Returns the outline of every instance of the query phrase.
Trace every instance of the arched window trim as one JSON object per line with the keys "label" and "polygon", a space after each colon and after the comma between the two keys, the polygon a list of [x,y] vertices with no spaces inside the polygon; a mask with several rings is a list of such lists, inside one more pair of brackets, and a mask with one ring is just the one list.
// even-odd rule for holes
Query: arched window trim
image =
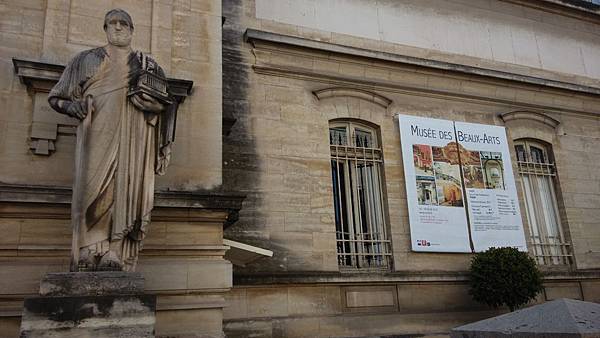
{"label": "arched window trim", "polygon": [[378,105],[386,110],[390,106],[393,101],[390,99],[384,96],[368,90],[348,87],[332,87],[330,88],[326,88],[319,90],[314,91],[313,93],[317,99],[321,100],[330,98],[341,97],[352,97],[360,99]]}
{"label": "arched window trim", "polygon": [[522,110],[517,111],[513,111],[501,114],[500,116],[502,120],[506,123],[510,121],[525,120],[536,121],[544,124],[549,127],[553,129],[557,129],[561,122],[543,113],[539,112]]}

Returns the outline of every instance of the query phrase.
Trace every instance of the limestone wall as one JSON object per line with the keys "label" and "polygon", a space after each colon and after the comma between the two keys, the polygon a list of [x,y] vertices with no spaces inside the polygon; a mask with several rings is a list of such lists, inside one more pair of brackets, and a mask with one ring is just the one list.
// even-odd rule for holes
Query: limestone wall
{"label": "limestone wall", "polygon": [[138,0],[125,2],[108,0],[94,1],[33,0],[29,1],[5,1],[0,6],[2,13],[0,58],[1,72],[0,103],[4,108],[0,114],[0,156],[4,163],[0,168],[0,182],[14,184],[35,184],[57,186],[71,186],[75,132],[71,130],[59,130],[54,152],[49,155],[33,155],[30,149],[31,125],[35,109],[50,109],[37,102],[34,108],[34,92],[29,92],[14,73],[12,57],[65,65],[77,52],[106,44],[105,34],[102,30],[104,14],[112,8],[121,7],[131,14],[135,25],[133,47],[151,54],[165,70],[169,77],[194,81],[193,93],[179,109],[173,160],[167,175],[157,180],[157,188],[186,190],[215,188],[221,184],[221,112],[222,108],[221,47],[221,1],[176,1]]}
{"label": "limestone wall", "polygon": [[[265,285],[234,288],[227,297],[231,305],[224,311],[224,326],[227,337],[246,337],[251,336],[279,338],[316,337],[361,337],[373,335],[417,335],[445,337],[452,327],[505,313],[507,309],[490,309],[471,300],[466,283],[461,281],[430,281],[396,282],[387,281],[376,284],[366,285],[352,285],[341,283],[290,285]],[[541,295],[532,304],[564,297],[594,301],[600,300],[598,290],[600,282],[581,281],[581,282],[546,283],[546,293]]]}
{"label": "limestone wall", "polygon": [[[596,94],[509,81],[397,63],[321,50],[313,45],[309,48],[287,45],[285,41],[240,41],[239,35],[251,28],[328,43],[367,48],[375,51],[386,50],[390,45],[367,39],[255,18],[260,7],[267,12],[287,8],[274,6],[267,11],[263,2],[230,1],[224,1],[224,13],[229,18],[224,27],[224,50],[233,78],[226,77],[226,87],[238,88],[237,96],[226,98],[225,113],[238,119],[224,145],[224,174],[228,182],[248,195],[238,223],[228,230],[227,235],[275,251],[274,257],[239,270],[243,273],[266,272],[337,271],[328,139],[328,121],[335,118],[353,118],[378,125],[384,152],[387,209],[393,248],[393,270],[411,273],[465,271],[471,255],[451,254],[427,254],[411,252],[404,177],[396,115],[405,114],[444,119],[506,126],[511,139],[527,137],[547,140],[552,146],[556,158],[561,216],[574,250],[574,269],[599,269],[600,244],[595,212],[600,192],[599,182],[593,174],[597,165],[596,150],[600,129],[598,115],[600,100]],[[392,100],[392,104],[387,108],[350,96],[318,100],[312,92],[330,87],[344,87],[368,90]],[[520,66],[489,60],[474,64],[518,71],[512,74],[547,75],[549,79],[570,79],[573,84],[581,85],[595,80],[578,77],[575,71],[568,75],[547,69]],[[557,128],[547,131],[533,120],[503,123],[501,115],[513,111],[527,111],[546,115],[561,122]],[[498,8],[504,18],[523,15],[525,9],[506,5]],[[468,65],[475,61],[470,55],[452,56],[454,62]],[[539,17],[551,16],[559,26],[568,20],[556,14],[540,12]],[[525,207],[521,203],[523,222],[528,233]],[[396,44],[395,52],[410,51]],[[539,27],[532,25],[531,29],[541,32]],[[275,21],[285,20],[280,15]]]}
{"label": "limestone wall", "polygon": [[[175,1],[166,0],[100,1],[74,0],[47,0],[15,1],[0,1],[0,182],[0,187],[17,186],[35,192],[7,196],[3,190],[0,205],[0,229],[3,234],[0,240],[0,337],[18,337],[23,298],[37,294],[41,277],[48,272],[68,271],[71,236],[69,205],[73,171],[76,121],[53,112],[47,104],[47,82],[55,81],[56,70],[35,72],[42,81],[24,85],[16,73],[13,59],[37,61],[49,67],[66,64],[77,52],[104,45],[106,41],[102,27],[105,13],[112,8],[121,7],[131,14],[135,25],[133,47],[151,54],[165,70],[168,77],[194,81],[191,94],[179,108],[174,151],[167,175],[157,178],[156,190],[196,191],[220,188],[222,181],[222,111],[221,2],[213,0]],[[204,202],[195,216],[190,196],[183,192],[184,198],[177,200],[170,196],[163,210],[157,205],[138,269],[145,275],[147,291],[158,295],[157,334],[170,336],[196,333],[221,337],[223,296],[231,286],[231,263],[222,258],[227,248],[222,245],[223,224],[228,216],[228,210],[218,203]],[[39,145],[33,143],[41,130],[46,141]]]}

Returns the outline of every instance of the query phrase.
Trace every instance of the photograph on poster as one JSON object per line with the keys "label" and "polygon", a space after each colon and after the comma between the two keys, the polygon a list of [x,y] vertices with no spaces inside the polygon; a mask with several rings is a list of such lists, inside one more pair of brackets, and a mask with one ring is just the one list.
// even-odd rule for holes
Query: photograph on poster
{"label": "photograph on poster", "polygon": [[437,194],[435,182],[435,178],[431,176],[416,176],[417,196],[419,206],[420,205],[437,205],[438,203],[437,198]]}
{"label": "photograph on poster", "polygon": [[435,162],[446,162],[455,165],[459,165],[458,155],[457,148],[457,142],[449,142],[446,146],[440,147],[432,146],[433,160]]}
{"label": "photograph on poster", "polygon": [[450,162],[450,161],[444,151],[444,147],[442,147],[432,146],[433,161],[436,162]]}
{"label": "photograph on poster", "polygon": [[496,189],[503,190],[505,189],[504,180],[504,171],[503,166],[502,153],[498,152],[487,152],[481,151],[480,155],[483,171],[483,175],[485,182],[485,189]]}
{"label": "photograph on poster", "polygon": [[431,146],[427,145],[417,144],[413,144],[413,159],[415,170],[416,176],[433,176],[432,159],[432,153]]}
{"label": "photograph on poster", "polygon": [[481,159],[479,151],[470,151],[462,148],[461,155],[462,166],[465,188],[484,189],[485,185],[483,171],[481,164]]}
{"label": "photograph on poster", "polygon": [[483,176],[483,172],[481,166],[471,165],[463,165],[463,176],[466,188],[484,189],[485,187]]}
{"label": "photograph on poster", "polygon": [[438,202],[439,206],[462,207],[463,205],[462,192],[460,178],[460,172],[459,165],[450,164],[449,162],[434,162],[435,180],[437,190]]}

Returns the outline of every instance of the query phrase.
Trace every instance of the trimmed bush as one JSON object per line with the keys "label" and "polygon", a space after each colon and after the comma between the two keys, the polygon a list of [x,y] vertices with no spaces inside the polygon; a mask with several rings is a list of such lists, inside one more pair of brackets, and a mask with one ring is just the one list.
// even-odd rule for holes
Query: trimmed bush
{"label": "trimmed bush", "polygon": [[537,296],[542,289],[542,278],[534,260],[525,252],[521,252],[514,248],[505,247],[503,248],[491,248],[484,252],[478,253],[472,258],[470,269],[470,293],[474,300],[492,307],[508,306],[511,312],[526,304]]}

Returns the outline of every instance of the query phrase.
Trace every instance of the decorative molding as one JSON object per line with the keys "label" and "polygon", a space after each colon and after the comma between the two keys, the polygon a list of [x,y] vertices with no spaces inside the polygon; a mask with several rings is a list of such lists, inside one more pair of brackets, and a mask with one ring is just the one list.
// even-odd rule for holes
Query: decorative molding
{"label": "decorative molding", "polygon": [[253,65],[252,68],[257,74],[282,77],[307,81],[323,83],[327,85],[347,87],[351,86],[357,88],[362,88],[366,90],[379,90],[391,93],[397,93],[415,96],[464,102],[470,103],[485,104],[493,103],[511,109],[517,108],[524,110],[539,110],[566,113],[599,115],[597,111],[552,106],[552,102],[545,104],[541,104],[526,102],[508,98],[503,98],[469,94],[438,89],[433,89],[408,85],[393,81],[381,79],[364,79],[366,78],[343,75],[325,74],[321,72],[307,71],[309,70],[287,67],[278,67]]}
{"label": "decorative molding", "polygon": [[[439,285],[441,283],[466,284],[468,281],[468,272],[449,271],[429,272],[417,271],[363,272],[354,272],[354,273],[331,271],[306,271],[304,272],[258,273],[249,273],[239,272],[234,275],[234,285],[239,287],[250,286],[306,284],[314,284],[312,283],[340,285],[338,284],[350,285],[354,283],[361,285],[368,283],[387,283],[410,284],[418,283]],[[577,271],[551,271],[544,273],[544,282],[550,282],[581,281],[579,280],[592,281],[600,281],[600,271],[596,270],[579,270]]]}
{"label": "decorative molding", "polygon": [[[38,61],[13,58],[14,73],[33,95],[33,108],[32,126],[30,136],[30,148],[34,154],[49,156],[55,149],[55,143],[59,135],[68,135],[73,136],[76,134],[77,120],[56,112],[51,108],[47,102],[47,95],[52,88],[59,79],[65,67],[64,65],[48,63]],[[186,97],[191,95],[193,85],[193,81],[181,79],[168,78],[170,95],[173,95],[178,104],[183,103]]]}
{"label": "decorative molding", "polygon": [[47,63],[38,61],[13,58],[14,73],[20,78],[21,82],[27,86],[27,88],[36,92],[44,92],[48,93],[54,85],[59,79],[65,67],[64,65]]}
{"label": "decorative molding", "polygon": [[500,113],[500,117],[505,123],[510,121],[519,120],[531,120],[539,122],[545,124],[553,129],[555,129],[560,125],[559,121],[545,114],[539,112],[529,111],[513,111],[501,114]]}
{"label": "decorative molding", "polygon": [[[13,58],[13,64],[16,75],[20,78],[21,82],[34,91],[42,91],[49,92],[54,85],[59,79],[65,67],[64,65],[43,62],[39,61]],[[178,102],[183,102],[187,96],[191,95],[193,85],[193,81],[189,80],[173,78],[167,78],[169,85],[169,91],[175,98]]]}
{"label": "decorative molding", "polygon": [[353,88],[349,87],[333,87],[314,91],[313,94],[320,100],[335,97],[353,97],[367,101],[378,105],[386,109],[388,108],[393,101],[381,95],[371,91],[360,89]]}
{"label": "decorative molding", "polygon": [[496,70],[421,58],[392,53],[342,45],[275,33],[252,29],[247,29],[244,35],[245,41],[252,44],[255,48],[261,42],[291,46],[316,50],[326,53],[330,53],[348,55],[354,57],[360,57],[382,61],[398,63],[420,67],[427,69],[492,79],[515,82],[530,85],[540,86],[580,93],[596,95],[600,95],[600,87],[589,86],[543,78]]}
{"label": "decorative molding", "polygon": [[574,18],[579,20],[583,20],[597,24],[600,23],[600,5],[584,0],[499,0],[506,2],[515,4],[562,16]]}
{"label": "decorative molding", "polygon": [[[153,219],[164,221],[200,222],[205,221],[222,221],[221,218],[225,218],[224,228],[237,222],[245,195],[221,192],[207,192],[171,191],[156,191],[153,215]],[[0,217],[20,218],[59,219],[69,219],[72,188],[67,187],[0,184]],[[39,212],[31,210],[39,207]]]}
{"label": "decorative molding", "polygon": [[174,191],[171,190],[167,191],[159,191],[155,192],[155,205],[159,208],[178,208],[197,209],[227,212],[227,218],[224,224],[224,229],[235,223],[239,218],[239,212],[242,208],[242,203],[246,196],[239,194],[223,192],[206,192]]}
{"label": "decorative molding", "polygon": [[174,96],[175,100],[180,104],[184,102],[186,98],[192,94],[193,82],[194,81],[182,79],[168,78],[169,90],[170,94]]}

